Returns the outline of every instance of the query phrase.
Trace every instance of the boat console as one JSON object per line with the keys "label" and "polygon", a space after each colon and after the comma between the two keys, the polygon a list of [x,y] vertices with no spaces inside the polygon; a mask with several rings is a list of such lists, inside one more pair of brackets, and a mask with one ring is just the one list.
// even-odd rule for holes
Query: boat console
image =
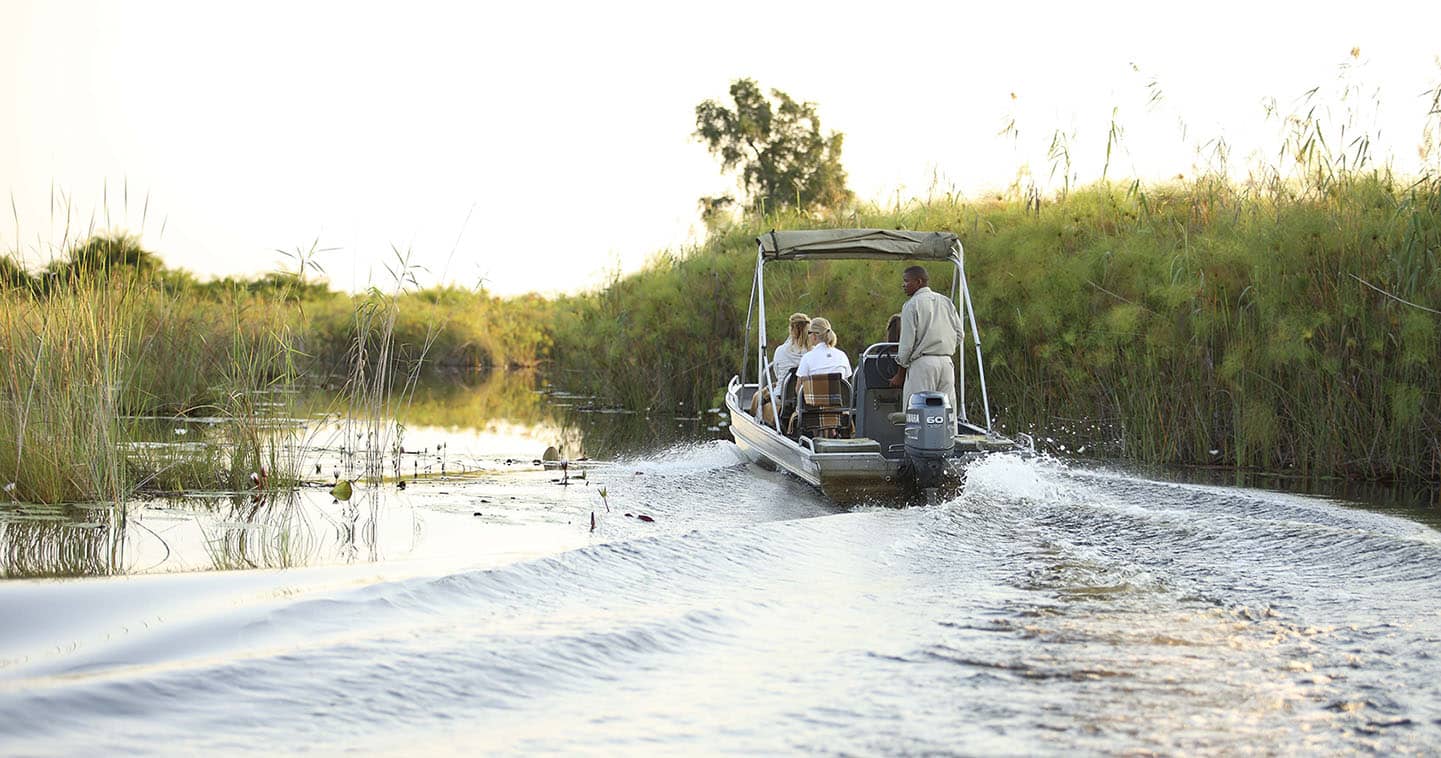
{"label": "boat console", "polygon": [[892,457],[891,450],[895,448],[894,456],[900,454],[899,446],[903,443],[904,427],[892,421],[891,414],[901,412],[901,389],[889,386],[899,367],[894,358],[899,345],[893,342],[873,343],[863,351],[859,359],[854,381],[856,436],[876,440],[887,457]]}

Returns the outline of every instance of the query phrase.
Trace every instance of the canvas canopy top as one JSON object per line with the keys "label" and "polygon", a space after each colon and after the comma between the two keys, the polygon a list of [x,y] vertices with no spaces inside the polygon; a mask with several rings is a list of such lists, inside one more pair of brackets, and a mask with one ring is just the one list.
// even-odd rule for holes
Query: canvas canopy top
{"label": "canvas canopy top", "polygon": [[949,232],[925,232],[881,229],[826,229],[822,230],[770,231],[756,238],[763,259],[767,261],[780,260],[855,259],[872,260],[950,260],[958,250],[959,243],[956,235]]}

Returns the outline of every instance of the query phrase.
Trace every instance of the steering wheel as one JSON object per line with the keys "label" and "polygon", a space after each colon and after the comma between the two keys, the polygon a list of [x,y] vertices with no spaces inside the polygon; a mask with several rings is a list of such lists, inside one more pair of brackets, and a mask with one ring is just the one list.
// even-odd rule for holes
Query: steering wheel
{"label": "steering wheel", "polygon": [[876,360],[876,369],[882,380],[888,383],[894,379],[899,371],[899,365],[896,361],[895,354],[896,348],[892,346],[886,346],[877,351]]}

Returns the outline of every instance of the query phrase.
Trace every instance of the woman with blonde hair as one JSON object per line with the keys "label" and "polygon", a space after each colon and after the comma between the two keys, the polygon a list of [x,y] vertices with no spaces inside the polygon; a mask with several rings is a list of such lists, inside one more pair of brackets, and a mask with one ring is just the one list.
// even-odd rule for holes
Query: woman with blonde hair
{"label": "woman with blonde hair", "polygon": [[776,348],[770,365],[771,377],[774,387],[761,387],[752,398],[751,413],[769,424],[775,424],[775,414],[771,405],[773,388],[777,396],[783,396],[784,392],[783,387],[789,375],[799,364],[807,349],[806,330],[810,323],[810,319],[806,314],[798,312],[789,316],[789,335],[787,340]]}
{"label": "woman with blonde hair", "polygon": [[796,373],[801,377],[832,373],[839,373],[848,378],[852,372],[851,365],[847,355],[843,351],[836,348],[837,338],[828,319],[817,317],[811,320],[807,330],[807,336],[811,347],[801,360]]}
{"label": "woman with blonde hair", "polygon": [[811,320],[806,314],[798,312],[789,316],[789,335],[787,340],[776,348],[771,365],[773,379],[778,382],[784,382],[789,372],[798,366],[808,349],[806,332]]}

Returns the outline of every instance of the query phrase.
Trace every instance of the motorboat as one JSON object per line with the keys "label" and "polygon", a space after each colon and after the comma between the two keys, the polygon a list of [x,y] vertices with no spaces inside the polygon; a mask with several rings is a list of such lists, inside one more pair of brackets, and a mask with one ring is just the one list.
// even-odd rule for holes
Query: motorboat
{"label": "motorboat", "polygon": [[[1035,447],[1027,435],[1004,436],[993,429],[978,329],[964,268],[964,250],[954,233],[876,229],[774,230],[756,238],[757,256],[747,315],[746,342],[755,339],[755,374],[750,373],[748,346],[739,373],[728,382],[725,399],[733,441],[749,460],[765,468],[783,470],[816,487],[837,503],[888,502],[955,492],[963,485],[967,467],[983,456],[1004,452],[1029,452]],[[850,376],[833,374],[818,381],[772,376],[766,321],[765,269],[772,264],[821,260],[853,260],[948,263],[955,269],[949,294],[974,345],[975,382],[968,398],[966,344],[961,344],[955,364],[957,408],[943,392],[919,392],[907,398],[889,383],[899,368],[895,358],[898,342],[878,342],[863,349]],[[983,417],[968,418],[967,407],[975,404]]]}

